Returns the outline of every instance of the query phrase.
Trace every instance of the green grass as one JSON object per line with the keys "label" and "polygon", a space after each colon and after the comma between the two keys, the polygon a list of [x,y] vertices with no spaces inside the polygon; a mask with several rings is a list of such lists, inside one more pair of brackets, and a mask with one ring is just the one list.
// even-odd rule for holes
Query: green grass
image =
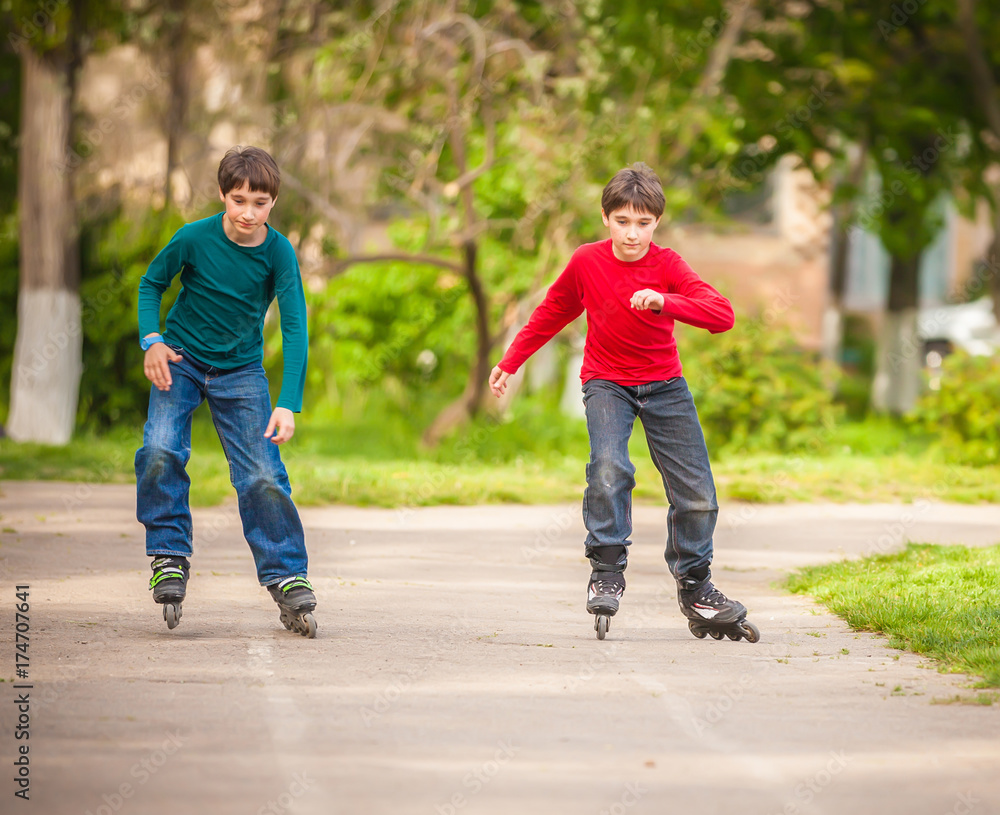
{"label": "green grass", "polygon": [[788,587],[793,592],[811,595],[847,621],[853,628],[886,634],[892,647],[903,648],[938,659],[945,669],[983,677],[977,687],[1000,688],[1000,545],[987,548],[910,544],[903,552],[807,568],[789,578]]}
{"label": "green grass", "polygon": [[[541,415],[512,422],[482,422],[431,451],[421,448],[418,440],[421,417],[397,417],[321,423],[301,417],[295,438],[281,449],[297,499],[302,505],[336,503],[383,506],[494,503],[546,503],[580,500],[588,451],[585,428],[578,422],[553,423]],[[1000,502],[1000,467],[953,466],[890,421],[843,425],[821,455],[758,453],[712,455],[720,499],[768,503],[820,501],[837,502],[910,502],[924,498],[967,503]],[[17,443],[0,438],[0,478],[133,483],[133,457],[141,441],[141,427],[123,428],[105,436],[79,435],[65,448]],[[200,410],[194,422],[191,459],[192,503],[211,506],[233,495],[223,453],[207,413]],[[634,497],[637,502],[663,502],[663,485],[650,460],[641,428],[635,429],[630,450],[637,470]]]}

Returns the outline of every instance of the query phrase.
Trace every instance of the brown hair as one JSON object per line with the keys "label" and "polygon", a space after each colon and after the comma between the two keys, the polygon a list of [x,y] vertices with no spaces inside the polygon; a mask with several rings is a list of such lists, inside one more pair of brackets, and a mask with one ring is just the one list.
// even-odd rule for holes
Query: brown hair
{"label": "brown hair", "polygon": [[270,194],[272,198],[277,198],[280,182],[280,172],[272,156],[261,148],[249,146],[235,146],[227,151],[219,166],[218,173],[218,184],[224,196],[232,190],[241,188],[247,182],[251,192],[261,192]]}
{"label": "brown hair", "polygon": [[620,209],[631,207],[637,211],[648,213],[657,218],[661,217],[665,208],[665,199],[660,179],[650,167],[642,162],[637,162],[616,173],[603,190],[601,203],[604,213],[609,216],[613,212]]}

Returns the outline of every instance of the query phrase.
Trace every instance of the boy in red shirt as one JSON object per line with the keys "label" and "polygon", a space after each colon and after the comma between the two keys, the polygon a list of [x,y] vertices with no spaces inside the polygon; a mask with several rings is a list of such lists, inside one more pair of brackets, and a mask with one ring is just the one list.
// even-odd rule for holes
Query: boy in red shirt
{"label": "boy in red shirt", "polygon": [[734,312],[728,300],[699,278],[677,253],[651,242],[666,204],[660,180],[651,168],[640,162],[618,172],[602,192],[602,216],[611,239],[581,246],[490,375],[490,387],[497,397],[505,392],[507,379],[537,350],[586,309],[588,326],[581,376],[591,451],[582,511],[587,531],[586,552],[592,566],[587,605],[601,640],[623,594],[631,523],[631,500],[635,469],[628,457],[628,442],[635,419],[641,418],[653,462],[662,477],[668,501],[666,562],[678,585],[678,603],[694,636],[758,641],[759,634],[742,604],[727,598],[710,582],[710,568],[718,506],[706,445],[693,400],[683,376],[672,328],[676,320],[720,334],[734,325]]}

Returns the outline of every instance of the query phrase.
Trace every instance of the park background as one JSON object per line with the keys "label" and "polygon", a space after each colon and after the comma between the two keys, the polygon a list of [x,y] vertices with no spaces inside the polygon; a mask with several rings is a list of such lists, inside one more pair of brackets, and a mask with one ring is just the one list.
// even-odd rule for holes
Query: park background
{"label": "park background", "polygon": [[[585,323],[574,323],[527,365],[501,403],[488,394],[486,376],[578,244],[606,237],[599,206],[602,186],[619,167],[641,159],[656,168],[664,183],[668,206],[655,240],[676,249],[736,305],[737,328],[718,337],[678,325],[680,353],[702,417],[723,500],[998,500],[1000,362],[996,361],[1000,203],[1000,21],[991,2],[695,2],[679,5],[632,2],[325,2],[321,0],[185,0],[110,2],[1,0],[0,69],[0,477],[129,482],[149,396],[136,329],[137,284],[149,261],[183,222],[218,212],[216,163],[233,144],[258,144],[276,155],[284,183],[270,222],[291,239],[300,259],[309,309],[310,367],[296,438],[282,449],[300,503],[394,504],[573,501],[581,492],[587,448],[577,380]],[[204,407],[194,428],[193,501],[206,506],[229,496],[228,469]],[[640,500],[662,496],[640,431],[633,438]],[[273,309],[266,326],[265,364],[276,392],[281,370],[279,315]]]}
{"label": "park background", "polygon": [[[4,687],[31,678],[32,782],[38,812],[260,812],[456,812],[644,812],[983,813],[1000,811],[997,728],[1000,694],[1000,434],[995,310],[1000,306],[1000,10],[994,0],[801,0],[664,3],[254,0],[0,0],[0,577],[31,621],[30,672],[8,656]],[[181,626],[168,632],[150,598],[132,479],[149,393],[135,324],[138,278],[181,223],[218,212],[216,164],[232,144],[257,144],[273,152],[285,175],[272,223],[294,243],[305,276],[311,365],[296,437],[282,449],[308,537],[320,635],[309,641],[284,631],[248,557],[226,464],[206,410],[195,418],[192,473],[197,560]],[[763,635],[757,644],[691,638],[660,554],[666,501],[638,428],[632,440],[638,480],[628,597],[603,643],[582,605],[587,572],[580,507],[587,447],[577,382],[584,324],[572,325],[529,363],[501,402],[486,394],[487,374],[578,244],[604,238],[599,193],[615,170],[640,159],[663,178],[668,208],[657,235],[735,302],[737,327],[721,336],[678,326],[681,356],[701,413],[722,501],[716,536],[719,586],[745,603]],[[266,324],[265,362],[275,392],[281,383],[280,314]],[[15,704],[0,705],[0,732],[14,733]],[[488,768],[497,776],[475,796],[466,781]],[[515,743],[518,757],[499,766],[498,746]],[[162,760],[162,772],[135,777],[145,760]],[[651,791],[642,802],[627,796],[636,780]],[[168,733],[184,743],[167,761]]]}

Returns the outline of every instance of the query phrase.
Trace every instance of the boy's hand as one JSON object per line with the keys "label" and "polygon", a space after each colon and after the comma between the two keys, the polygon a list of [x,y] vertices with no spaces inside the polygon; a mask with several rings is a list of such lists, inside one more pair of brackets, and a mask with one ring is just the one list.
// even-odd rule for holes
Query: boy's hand
{"label": "boy's hand", "polygon": [[650,309],[658,312],[662,310],[664,303],[663,295],[650,289],[644,289],[635,292],[632,296],[630,303],[632,307],[638,310],[643,310]]}
{"label": "boy's hand", "polygon": [[169,391],[172,381],[168,362],[180,362],[183,358],[164,343],[160,342],[153,345],[145,352],[144,361],[144,374],[159,391]]}
{"label": "boy's hand", "polygon": [[274,443],[279,445],[291,439],[295,431],[295,422],[293,412],[286,408],[277,407],[273,411],[264,434],[265,438],[269,438]]}
{"label": "boy's hand", "polygon": [[510,374],[502,370],[499,366],[495,366],[490,374],[489,383],[489,387],[497,398],[503,395],[506,389],[506,383]]}

